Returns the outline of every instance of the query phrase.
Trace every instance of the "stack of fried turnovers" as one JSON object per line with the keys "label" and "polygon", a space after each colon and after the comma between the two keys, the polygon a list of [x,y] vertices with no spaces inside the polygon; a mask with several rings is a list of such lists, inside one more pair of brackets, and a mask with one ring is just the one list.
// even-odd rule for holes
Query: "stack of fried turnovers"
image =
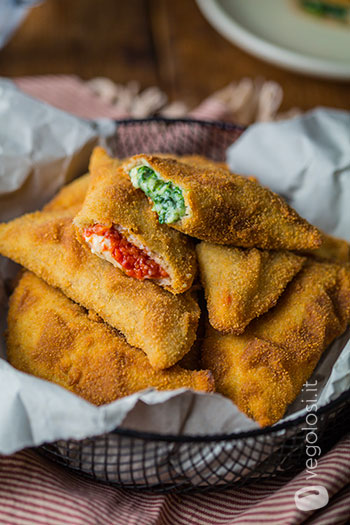
{"label": "stack of fried turnovers", "polygon": [[177,365],[165,370],[154,370],[143,352],[130,346],[123,337],[96,316],[91,316],[80,306],[74,303],[58,290],[51,287],[30,272],[25,272],[10,299],[7,336],[8,359],[12,365],[23,371],[56,383],[74,392],[94,404],[101,405],[151,386],[163,390],[185,387],[208,392],[213,391],[213,380],[210,372],[186,370]]}
{"label": "stack of fried turnovers", "polygon": [[191,287],[196,271],[196,260],[193,242],[190,238],[177,231],[159,223],[143,192],[134,188],[130,180],[102,148],[95,148],[90,163],[91,180],[84,203],[81,210],[74,219],[80,241],[85,242],[93,253],[113,264],[130,276],[140,279],[151,279],[173,293],[182,293]]}
{"label": "stack of fried turnovers", "polygon": [[147,196],[153,205],[152,209],[157,213],[160,223],[165,223],[176,229],[199,239],[218,244],[275,249],[305,250],[318,248],[322,241],[319,231],[303,219],[278,196],[255,181],[229,172],[227,168],[209,163],[186,163],[186,159],[165,158],[153,155],[136,155],[122,164],[123,172],[129,176],[135,188],[141,189]]}
{"label": "stack of fried turnovers", "polygon": [[195,155],[182,156],[162,153],[137,155],[121,161],[110,156],[99,146],[92,154],[88,173],[64,188],[40,211],[28,214],[0,226],[0,253],[29,269],[22,277],[11,299],[7,337],[9,361],[17,368],[57,383],[97,404],[103,404],[150,386],[161,389],[187,387],[208,392],[215,390],[231,399],[244,412],[263,426],[278,422],[310,376],[325,348],[345,330],[350,318],[350,272],[348,243],[328,236],[306,222],[277,195],[260,185],[256,179],[231,173],[226,164]]}
{"label": "stack of fried turnovers", "polygon": [[253,321],[242,335],[223,334],[208,326],[203,351],[202,364],[213,371],[217,390],[232,399],[242,411],[264,426],[275,423],[283,416],[288,405],[295,399],[306,380],[309,378],[323,351],[336,337],[343,333],[350,319],[350,268],[336,264],[309,260],[289,285],[275,307],[261,317]]}

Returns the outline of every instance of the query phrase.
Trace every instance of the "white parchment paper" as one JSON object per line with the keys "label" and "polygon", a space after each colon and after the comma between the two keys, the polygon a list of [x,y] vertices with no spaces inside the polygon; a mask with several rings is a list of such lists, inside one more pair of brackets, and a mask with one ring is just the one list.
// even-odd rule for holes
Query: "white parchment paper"
{"label": "white parchment paper", "polygon": [[[150,389],[102,407],[96,407],[56,385],[19,372],[6,362],[4,344],[2,340],[0,367],[0,453],[8,454],[25,447],[58,440],[80,439],[105,433],[120,425],[128,429],[177,434],[207,434],[228,433],[245,429],[257,428],[256,424],[237,410],[233,403],[218,394],[210,395],[183,389],[171,392],[157,392]],[[83,121],[30,98],[18,91],[9,81],[0,81],[0,220],[4,221],[31,210],[41,207],[57,190],[60,186],[86,170],[89,155],[101,129],[97,124]],[[304,150],[289,153],[287,167],[283,162],[272,138],[266,142],[266,134],[274,134],[274,127],[283,126],[277,133],[282,143],[289,142],[290,135],[294,133],[294,121],[259,131],[259,125],[251,128],[228,152],[230,162],[235,170],[245,156],[247,161],[254,160],[254,165],[240,165],[240,170],[256,174],[263,183],[282,193],[294,204],[292,189],[309,184],[305,173],[305,165],[300,158]],[[327,352],[316,372],[320,385],[328,380],[333,362],[337,361],[327,388],[322,394],[322,402],[326,402],[350,385],[350,376],[344,372],[344,363],[349,365],[349,349],[342,338]],[[329,141],[329,161],[321,163],[318,173],[319,181],[325,180],[325,188],[323,198],[322,224],[315,222],[330,232],[343,223],[343,212],[347,212],[344,199],[327,201],[331,187],[326,181],[339,171],[339,156],[333,153],[334,140]],[[322,154],[328,158],[325,152],[328,132],[332,136],[332,125],[340,136],[348,131],[349,116],[343,113],[321,111],[303,118],[320,118],[320,134],[310,133],[307,139],[308,166],[314,147],[317,158],[318,137],[322,138]],[[265,168],[271,180],[266,181],[256,167],[262,163],[258,160],[259,149],[254,146],[262,133],[265,141],[259,152],[271,166]],[[2,278],[11,277],[13,268],[2,259],[1,264]],[[103,129],[113,133],[116,129],[112,122],[105,122]],[[350,192],[350,181],[342,174],[343,183]],[[179,458],[173,456],[174,471],[181,462]],[[342,152],[343,166],[350,164],[345,158],[349,152]],[[336,222],[333,217],[335,205],[338,209]],[[306,210],[299,207],[300,214],[307,216]],[[200,464],[203,453],[202,449],[197,457]],[[286,188],[281,184],[286,172]],[[324,224],[327,213],[329,218],[326,228]],[[240,154],[242,148],[246,148],[246,154]],[[211,448],[207,453],[216,456]],[[306,133],[307,127],[297,133]],[[347,237],[344,231],[337,234]],[[295,170],[290,167],[294,160]],[[272,153],[277,153],[276,161]],[[6,315],[2,311],[2,321]],[[299,409],[297,402],[294,411]],[[273,152],[265,153],[270,148]],[[93,445],[98,448],[98,442]]]}

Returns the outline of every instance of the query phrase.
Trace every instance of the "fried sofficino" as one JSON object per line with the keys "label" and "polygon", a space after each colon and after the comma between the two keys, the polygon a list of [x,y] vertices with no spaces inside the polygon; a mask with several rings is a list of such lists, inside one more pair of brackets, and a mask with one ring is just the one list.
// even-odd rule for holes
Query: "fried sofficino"
{"label": "fried sofficino", "polygon": [[217,391],[230,398],[245,414],[254,419],[262,426],[272,425],[282,418],[288,406],[296,398],[305,382],[311,375],[324,350],[333,340],[344,332],[350,320],[350,267],[324,262],[308,261],[283,293],[275,307],[258,319],[252,321],[244,334],[238,336],[216,332],[209,324],[202,352],[202,365],[213,372]]}
{"label": "fried sofficino", "polygon": [[127,276],[117,268],[92,254],[90,250],[77,241],[72,220],[79,208],[30,213],[5,224],[0,224],[0,253],[27,268],[49,284],[62,290],[69,298],[88,309],[96,311],[105,321],[124,334],[129,344],[143,350],[147,355],[152,366],[156,369],[168,368],[180,360],[190,349],[195,339],[200,311],[197,303],[190,291],[175,296],[148,280],[142,282]]}
{"label": "fried sofficino", "polygon": [[140,280],[149,279],[175,294],[185,292],[192,284],[196,271],[196,257],[192,240],[180,232],[159,223],[156,216],[149,205],[147,197],[141,190],[134,188],[130,180],[118,166],[113,159],[109,157],[103,148],[97,147],[93,152],[90,163],[91,181],[82,208],[74,219],[79,241],[86,244],[93,253],[117,267],[129,276]]}
{"label": "fried sofficino", "polygon": [[25,272],[10,299],[8,319],[7,342],[8,360],[13,366],[22,371],[53,382],[77,394],[93,404],[102,405],[152,386],[159,390],[167,390],[185,387],[206,392],[213,392],[214,384],[210,371],[187,371],[176,365],[166,370],[154,370],[141,350],[131,347],[120,334],[94,316],[95,320],[80,306],[74,303],[58,290],[53,288],[30,272]]}
{"label": "fried sofficino", "polygon": [[76,179],[67,185],[63,186],[53,199],[44,206],[43,211],[51,211],[60,209],[62,210],[66,210],[75,206],[80,206],[83,204],[88,187],[89,186],[90,176],[89,174],[86,174]]}
{"label": "fried sofficino", "polygon": [[265,249],[280,249],[299,250],[316,249],[321,243],[321,235],[317,229],[299,216],[281,197],[248,178],[230,173],[227,169],[208,164],[187,164],[171,158],[159,157],[152,155],[136,155],[122,163],[125,174],[129,175],[134,186],[143,190],[153,205],[152,209],[157,213],[159,221],[193,237],[213,243],[246,247],[257,247]]}
{"label": "fried sofficino", "polygon": [[306,258],[287,251],[267,251],[254,248],[247,249],[223,246],[202,242],[196,246],[201,276],[201,281],[205,291],[210,324],[216,329],[220,331],[233,333],[237,335],[242,333],[251,320],[263,314],[273,307],[287,285],[302,267]]}

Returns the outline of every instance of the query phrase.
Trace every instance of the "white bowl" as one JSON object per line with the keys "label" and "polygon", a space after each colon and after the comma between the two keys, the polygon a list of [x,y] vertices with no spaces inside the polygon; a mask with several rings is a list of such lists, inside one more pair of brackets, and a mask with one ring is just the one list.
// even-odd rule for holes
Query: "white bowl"
{"label": "white bowl", "polygon": [[246,51],[260,58],[282,67],[309,75],[345,80],[350,80],[350,25],[323,19],[309,14],[298,7],[297,0],[196,0],[199,7],[204,15],[220,34]]}

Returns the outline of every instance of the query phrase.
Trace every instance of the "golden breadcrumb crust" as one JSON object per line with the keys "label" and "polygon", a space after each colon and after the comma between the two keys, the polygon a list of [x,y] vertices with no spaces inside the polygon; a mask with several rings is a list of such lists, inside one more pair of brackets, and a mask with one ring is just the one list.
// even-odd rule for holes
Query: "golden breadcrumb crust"
{"label": "golden breadcrumb crust", "polygon": [[[231,173],[228,164],[224,162],[216,161],[207,158],[199,155],[184,155],[176,159],[183,163],[188,164],[194,167],[199,167],[197,168],[205,167],[213,169],[217,169],[217,168],[226,170],[229,173]],[[252,181],[258,182],[258,179],[254,176],[242,176]],[[156,156],[159,154],[153,154]],[[232,175],[235,177],[235,174]]]}
{"label": "golden breadcrumb crust", "polygon": [[10,300],[8,319],[7,342],[8,359],[11,364],[22,371],[56,383],[97,405],[102,405],[149,387],[154,387],[160,390],[168,390],[184,387],[209,392],[213,391],[214,387],[212,375],[209,371],[195,371],[185,370],[176,365],[166,370],[154,370],[141,350],[131,347],[120,334],[101,321],[91,319],[82,307],[74,303],[58,290],[53,288],[31,273],[25,272]]}
{"label": "golden breadcrumb crust", "polygon": [[115,170],[121,165],[122,161],[118,158],[109,156],[104,148],[100,146],[96,146],[93,150],[89,162],[89,173],[92,173],[103,166],[109,167],[111,170]]}
{"label": "golden breadcrumb crust", "polygon": [[136,240],[160,258],[162,262],[161,266],[166,270],[170,277],[170,284],[163,287],[175,294],[182,293],[190,288],[196,273],[196,257],[193,243],[190,238],[164,224],[160,224],[156,214],[152,211],[147,198],[142,191],[134,188],[129,178],[124,176],[123,172],[101,147],[94,149],[90,163],[91,175],[91,182],[82,208],[73,221],[77,228],[79,242],[84,242],[82,234],[84,228],[97,224],[109,226],[116,225],[126,229]]}
{"label": "golden breadcrumb crust", "polygon": [[76,179],[67,185],[62,187],[55,197],[44,206],[43,211],[52,211],[58,209],[66,210],[74,206],[82,205],[87,191],[90,179],[89,174],[86,174]]}
{"label": "golden breadcrumb crust", "polygon": [[206,165],[190,165],[174,159],[141,154],[133,157],[123,163],[124,172],[128,173],[133,167],[147,163],[165,180],[170,181],[181,188],[188,212],[181,220],[168,225],[196,238],[219,244],[268,249],[288,249],[292,250],[315,249],[322,243],[319,231],[302,218],[280,197],[254,180],[230,173],[227,169]]}
{"label": "golden breadcrumb crust", "polygon": [[153,367],[157,369],[168,368],[181,359],[190,349],[195,339],[200,309],[189,291],[176,297],[150,281],[141,282],[129,277],[109,263],[97,257],[76,240],[72,219],[79,209],[75,208],[66,211],[37,212],[25,215],[5,224],[0,224],[0,253],[12,259],[30,270],[51,285],[60,289],[69,297],[86,308],[96,311],[104,320],[122,332],[130,344],[145,351]]}
{"label": "golden breadcrumb crust", "polygon": [[193,166],[198,167],[202,166],[216,169],[217,168],[224,169],[229,171],[228,165],[224,162],[215,161],[203,156],[199,155],[183,155],[177,159],[179,160],[179,161]]}
{"label": "golden breadcrumb crust", "polygon": [[274,306],[288,283],[301,268],[306,258],[287,251],[265,251],[254,248],[247,249],[223,246],[202,242],[196,248],[199,263],[201,279],[205,292],[210,323],[217,330],[237,334],[241,334],[251,320],[261,315]]}
{"label": "golden breadcrumb crust", "polygon": [[232,399],[243,412],[257,421],[261,426],[272,425],[283,417],[287,407],[297,396],[306,380],[310,377],[323,351],[335,338],[344,332],[350,320],[350,267],[335,264],[308,261],[283,293],[275,307],[258,319],[252,321],[245,333],[238,336],[217,332],[209,324],[202,352],[202,364],[213,371],[217,391]]}

